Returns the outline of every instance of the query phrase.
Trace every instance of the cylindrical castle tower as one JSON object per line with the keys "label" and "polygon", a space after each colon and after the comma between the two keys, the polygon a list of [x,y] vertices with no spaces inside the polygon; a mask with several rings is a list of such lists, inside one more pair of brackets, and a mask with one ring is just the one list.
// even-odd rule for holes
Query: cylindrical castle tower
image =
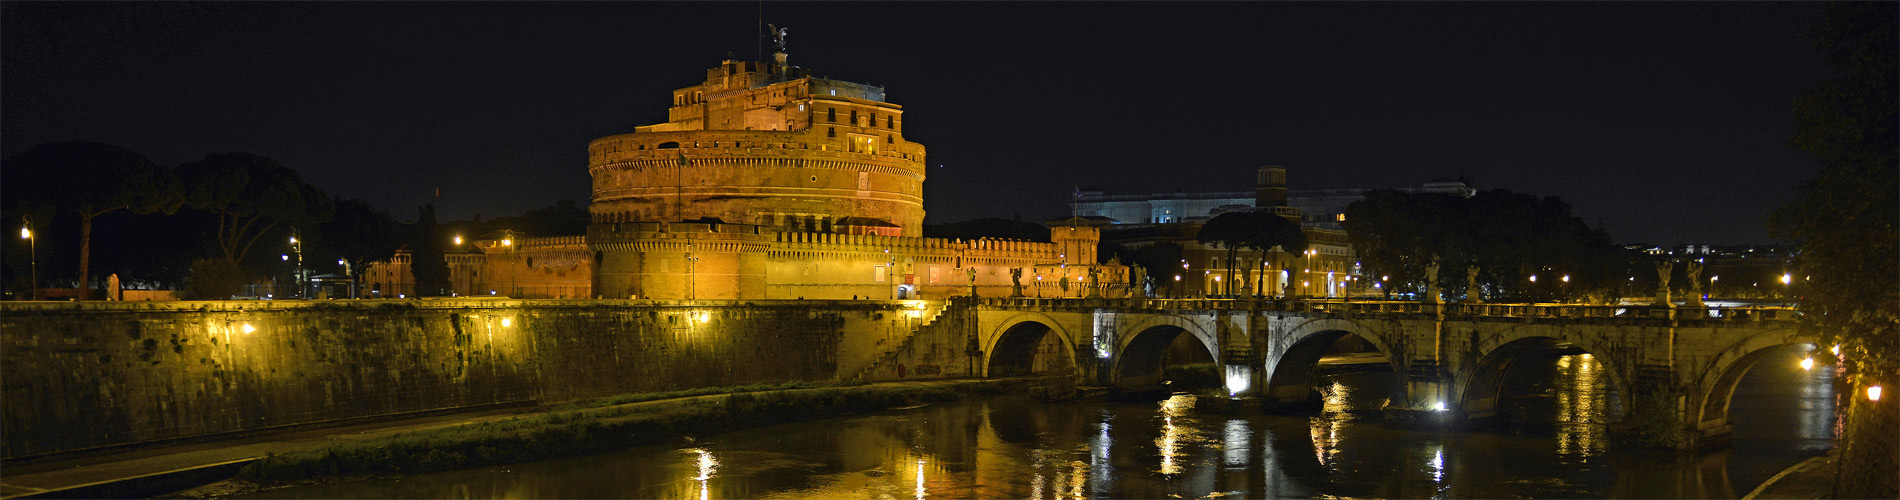
{"label": "cylindrical castle tower", "polygon": [[902,107],[885,102],[883,88],[808,77],[802,69],[777,64],[726,61],[700,85],[676,90],[668,122],[638,127],[634,133],[602,137],[589,144],[589,170],[593,180],[591,212],[595,222],[673,222],[711,217],[726,223],[751,224],[800,231],[919,236],[924,213],[920,188],[925,177],[924,146],[902,139]]}
{"label": "cylindrical castle tower", "polygon": [[808,71],[784,64],[780,53],[776,63],[729,61],[709,70],[704,83],[675,90],[667,122],[636,127],[633,133],[603,137],[589,143],[589,172],[593,181],[589,240],[596,259],[594,291],[605,298],[762,298],[765,293],[763,248],[749,242],[778,231],[921,237],[925,147],[902,139],[902,107],[887,102],[881,87],[809,77]]}

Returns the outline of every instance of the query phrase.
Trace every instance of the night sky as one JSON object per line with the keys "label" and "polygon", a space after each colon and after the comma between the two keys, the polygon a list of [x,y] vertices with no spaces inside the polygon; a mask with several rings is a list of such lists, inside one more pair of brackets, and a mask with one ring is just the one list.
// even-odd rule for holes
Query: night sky
{"label": "night sky", "polygon": [[1410,186],[1435,178],[1469,176],[1476,186],[1558,196],[1624,244],[1772,242],[1761,221],[1820,167],[1787,147],[1792,98],[1828,73],[1802,33],[1820,24],[1823,3],[1057,3],[319,3],[4,3],[0,9],[0,154],[11,156],[45,141],[90,140],[127,147],[162,165],[178,165],[214,152],[241,151],[273,157],[327,192],[369,201],[411,221],[419,204],[433,201],[447,218],[498,217],[587,196],[586,141],[664,120],[671,89],[695,84],[723,58],[759,59],[758,17],[790,29],[789,60],[822,76],[886,87],[890,100],[906,108],[906,137],[929,147],[926,205],[932,224],[993,216],[1038,221],[1066,214],[1074,185],[1122,193],[1250,189],[1255,166],[1286,164],[1293,189]]}

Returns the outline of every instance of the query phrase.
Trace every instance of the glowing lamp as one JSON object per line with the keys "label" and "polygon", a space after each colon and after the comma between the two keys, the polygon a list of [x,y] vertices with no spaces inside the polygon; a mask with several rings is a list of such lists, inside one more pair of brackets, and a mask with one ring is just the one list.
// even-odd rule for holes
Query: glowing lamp
{"label": "glowing lamp", "polygon": [[463,242],[463,238],[459,235],[455,235],[452,240],[454,245],[461,245]]}
{"label": "glowing lamp", "polygon": [[1882,390],[1881,386],[1876,385],[1868,387],[1867,392],[1868,398],[1873,401],[1878,401],[1881,396]]}
{"label": "glowing lamp", "polygon": [[1433,411],[1447,411],[1447,405],[1442,401],[1438,401],[1440,402],[1435,402],[1432,408]]}
{"label": "glowing lamp", "polygon": [[1792,279],[1791,274],[1784,274],[1780,279],[1781,283],[1786,284],[1790,284]]}
{"label": "glowing lamp", "polygon": [[1529,281],[1533,283],[1537,281],[1537,277],[1536,275],[1532,275],[1530,276],[1529,277]]}
{"label": "glowing lamp", "polygon": [[504,246],[511,246],[512,244],[512,240],[508,238],[504,238],[500,243]]}
{"label": "glowing lamp", "polygon": [[32,235],[31,230],[26,227],[21,227],[20,234],[22,239],[31,239]]}
{"label": "glowing lamp", "polygon": [[1810,357],[1804,359],[1800,362],[1800,366],[1805,370],[1811,371],[1814,365],[1814,360]]}
{"label": "glowing lamp", "polygon": [[246,334],[249,334],[255,331],[254,327],[248,323],[244,323],[241,327],[241,331]]}
{"label": "glowing lamp", "polygon": [[501,323],[502,327],[510,327],[512,323],[511,318],[502,318]]}

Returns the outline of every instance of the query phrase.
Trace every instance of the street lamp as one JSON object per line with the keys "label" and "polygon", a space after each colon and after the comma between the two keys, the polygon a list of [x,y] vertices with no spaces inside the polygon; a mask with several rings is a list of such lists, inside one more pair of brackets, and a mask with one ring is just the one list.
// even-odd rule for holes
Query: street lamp
{"label": "street lamp", "polygon": [[299,287],[295,297],[300,298],[307,298],[305,295],[305,278],[302,263],[301,242],[297,237],[298,231],[293,227],[291,236],[289,242],[296,256],[295,273],[294,283]]}
{"label": "street lamp", "polygon": [[32,232],[33,223],[30,215],[23,215],[23,225],[20,233],[22,239],[28,240],[30,249],[31,268],[30,281],[31,294],[32,300],[38,300],[36,239]]}

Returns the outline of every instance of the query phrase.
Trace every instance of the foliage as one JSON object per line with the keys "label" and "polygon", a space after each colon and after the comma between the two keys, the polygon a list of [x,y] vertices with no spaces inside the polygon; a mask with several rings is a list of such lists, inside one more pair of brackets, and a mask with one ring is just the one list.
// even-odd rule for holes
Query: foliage
{"label": "foliage", "polygon": [[411,251],[411,272],[416,281],[416,294],[421,297],[446,296],[450,294],[452,286],[444,252],[444,236],[437,223],[434,207],[430,204],[423,204],[419,209],[419,220],[412,226],[408,245]]}
{"label": "foliage", "polygon": [[89,288],[92,228],[97,217],[122,210],[143,214],[175,212],[183,200],[178,178],[172,170],[154,165],[138,154],[115,146],[88,142],[44,143],[6,161],[5,197],[16,213],[38,213],[36,224],[50,227],[54,213],[69,212],[77,215],[80,223],[79,234],[78,282],[82,288]]}
{"label": "foliage", "polygon": [[234,262],[223,258],[195,259],[192,263],[186,291],[188,297],[195,300],[218,300],[227,298],[237,293],[244,281],[243,274]]}
{"label": "foliage", "polygon": [[[1543,198],[1502,190],[1485,190],[1470,198],[1434,193],[1406,193],[1393,190],[1375,191],[1347,207],[1345,227],[1366,274],[1391,277],[1384,285],[1390,291],[1424,292],[1428,283],[1427,270],[1435,260],[1440,263],[1438,282],[1447,298],[1476,294],[1487,298],[1542,301],[1587,295],[1613,295],[1626,269],[1618,250],[1603,231],[1590,229],[1582,220],[1572,215],[1568,204],[1552,196]],[[1479,290],[1467,290],[1467,266],[1479,266]],[[1540,282],[1529,281],[1531,275],[1542,275]],[[1566,274],[1572,278],[1567,284],[1560,279]]]}
{"label": "foliage", "polygon": [[[1218,215],[1200,227],[1195,239],[1200,243],[1218,245],[1226,250],[1225,261],[1228,275],[1222,280],[1230,288],[1237,286],[1231,276],[1236,269],[1237,250],[1244,248],[1250,248],[1261,252],[1262,260],[1259,265],[1264,266],[1267,251],[1278,247],[1289,253],[1303,252],[1307,245],[1306,237],[1298,224],[1270,212],[1256,211],[1235,211]],[[1235,293],[1230,290],[1224,294]]]}
{"label": "foliage", "polygon": [[[1103,243],[1098,254],[1102,259],[1115,258],[1130,266],[1140,268],[1146,276],[1152,280],[1157,294],[1164,294],[1173,284],[1173,276],[1179,273],[1184,250],[1179,243],[1163,240],[1131,248],[1122,244]],[[1143,285],[1138,283],[1134,285],[1139,289]]]}
{"label": "foliage", "polygon": [[209,155],[200,160],[180,166],[178,171],[187,186],[185,200],[192,208],[214,214],[218,217],[215,241],[224,258],[238,266],[245,264],[250,251],[262,237],[279,227],[308,227],[329,220],[334,210],[329,196],[303,181],[297,173],[269,158],[245,153],[223,153]]}
{"label": "foliage", "polygon": [[401,245],[403,227],[385,211],[373,207],[363,201],[339,197],[333,199],[334,214],[330,221],[317,225],[310,231],[305,232],[306,252],[316,257],[312,262],[327,263],[343,259],[349,262],[352,280],[357,280],[371,263],[391,259]]}
{"label": "foliage", "polygon": [[[1837,77],[1817,84],[1793,102],[1797,127],[1790,144],[1820,160],[1824,170],[1798,190],[1797,199],[1773,213],[1769,226],[1779,235],[1800,241],[1796,264],[1805,284],[1800,304],[1805,329],[1842,346],[1854,390],[1883,381],[1891,387],[1900,368],[1900,249],[1900,157],[1896,108],[1900,108],[1896,39],[1896,4],[1889,2],[1831,4],[1823,25],[1810,34]],[[1849,406],[1837,497],[1893,498],[1896,490],[1893,449],[1872,444],[1867,432],[1891,437],[1895,406],[1883,400],[1877,404],[1857,399]]]}

